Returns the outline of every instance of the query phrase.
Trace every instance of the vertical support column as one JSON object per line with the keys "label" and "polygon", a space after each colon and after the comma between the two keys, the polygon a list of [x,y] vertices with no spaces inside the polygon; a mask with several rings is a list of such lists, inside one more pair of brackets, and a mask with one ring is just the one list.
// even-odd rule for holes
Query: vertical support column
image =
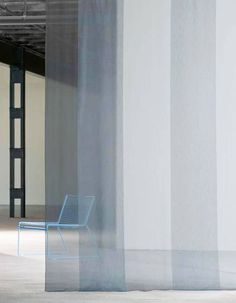
{"label": "vertical support column", "polygon": [[[10,67],[10,217],[15,217],[15,199],[20,199],[21,203],[21,207],[20,216],[25,218],[25,71],[23,59],[24,55],[24,49],[17,49],[17,64]],[[20,159],[20,188],[16,188],[15,183],[15,178],[16,172],[15,167],[16,163],[16,159]],[[20,122],[20,133],[19,131],[20,139],[20,146],[16,146],[16,122],[17,118]],[[20,92],[19,101],[16,105],[16,84],[19,84]]]}

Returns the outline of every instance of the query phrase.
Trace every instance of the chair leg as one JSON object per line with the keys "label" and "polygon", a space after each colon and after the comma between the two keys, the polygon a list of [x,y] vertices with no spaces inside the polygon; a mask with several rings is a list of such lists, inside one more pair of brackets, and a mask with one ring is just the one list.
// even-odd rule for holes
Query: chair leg
{"label": "chair leg", "polygon": [[61,239],[63,247],[65,252],[68,252],[68,250],[66,246],[65,242],[62,235],[60,227],[57,227],[57,230]]}
{"label": "chair leg", "polygon": [[18,242],[17,247],[17,255],[20,256],[20,227],[18,227],[18,240],[17,244]]}
{"label": "chair leg", "polygon": [[45,233],[45,239],[46,237],[45,242],[45,256],[48,257],[48,229],[46,226]]}
{"label": "chair leg", "polygon": [[94,248],[96,248],[96,239],[92,232],[91,231],[87,225],[86,228],[92,241],[94,245]]}

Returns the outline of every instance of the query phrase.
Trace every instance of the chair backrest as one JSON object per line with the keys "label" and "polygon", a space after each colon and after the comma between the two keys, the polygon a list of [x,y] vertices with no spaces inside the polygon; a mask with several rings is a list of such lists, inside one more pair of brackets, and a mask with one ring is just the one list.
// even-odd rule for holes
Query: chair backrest
{"label": "chair backrest", "polygon": [[86,226],[88,222],[91,211],[95,201],[95,197],[93,196],[84,196],[70,195],[66,195],[64,201],[61,211],[59,216],[58,223],[63,224],[76,224]]}

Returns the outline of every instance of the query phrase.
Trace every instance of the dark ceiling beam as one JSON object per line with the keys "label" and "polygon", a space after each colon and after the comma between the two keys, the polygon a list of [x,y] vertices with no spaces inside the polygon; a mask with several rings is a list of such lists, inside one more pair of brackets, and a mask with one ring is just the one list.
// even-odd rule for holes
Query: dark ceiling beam
{"label": "dark ceiling beam", "polygon": [[[45,59],[42,57],[30,52],[26,50],[24,52],[24,57],[25,69],[28,71],[38,74],[42,76],[45,76]],[[12,44],[0,40],[0,62],[10,65],[18,65],[17,59],[18,47]]]}
{"label": "dark ceiling beam", "polygon": [[45,25],[46,21],[46,16],[0,16],[0,25],[6,26],[11,26],[18,25],[16,26],[23,25]]}
{"label": "dark ceiling beam", "polygon": [[8,35],[6,34],[13,35],[28,36],[35,37],[33,36],[39,37],[37,36],[42,36],[42,32],[37,32],[34,30],[27,30],[29,31],[22,29],[24,30],[18,29],[20,30],[7,29],[3,29],[5,30],[0,29],[0,35]]}

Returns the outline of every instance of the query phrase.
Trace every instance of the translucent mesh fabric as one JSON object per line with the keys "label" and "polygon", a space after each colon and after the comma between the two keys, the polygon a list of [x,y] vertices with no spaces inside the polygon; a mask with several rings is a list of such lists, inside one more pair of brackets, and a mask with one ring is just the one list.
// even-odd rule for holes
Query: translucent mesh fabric
{"label": "translucent mesh fabric", "polygon": [[[117,134],[119,125],[117,117],[118,110],[117,93],[118,89],[117,44],[117,8],[116,1],[55,1],[48,0],[47,35],[47,68],[46,159],[47,170],[46,175],[47,221],[57,217],[66,194],[79,195],[78,205],[72,203],[73,208],[78,212],[78,225],[86,225],[83,229],[72,229],[64,227],[59,236],[57,228],[50,228],[48,235],[48,253],[46,265],[46,289],[50,291],[57,290],[124,290],[124,280],[123,219],[121,215],[122,203],[120,192],[119,169],[117,164],[120,160]],[[91,215],[87,217],[87,210],[81,208],[86,196],[94,196],[94,206],[91,210]],[[64,224],[70,224],[74,220],[73,211],[68,207],[60,221]]]}
{"label": "translucent mesh fabric", "polygon": [[[67,194],[78,195],[78,140],[77,136],[78,120],[78,89],[77,85],[78,79],[78,44],[74,42],[78,39],[78,27],[76,26],[78,15],[78,3],[75,1],[47,1],[47,46],[46,51],[47,55],[46,74],[47,79],[46,84],[46,150],[46,222],[57,222],[63,205],[64,200]],[[50,227],[47,233],[46,248],[46,290],[50,291],[57,290],[74,290],[78,289],[78,262],[79,236],[78,229],[60,229],[56,227]],[[78,215],[78,203],[74,211]]]}
{"label": "translucent mesh fabric", "polygon": [[[78,130],[79,161],[78,170],[78,187],[81,195],[92,195],[96,197],[95,210],[93,218],[90,222],[90,227],[96,234],[98,249],[98,257],[92,259],[80,258],[79,264],[80,270],[80,290],[124,290],[124,268],[123,233],[122,216],[118,214],[123,202],[119,199],[118,170],[117,165],[120,156],[117,135],[120,118],[118,114],[119,101],[117,95],[119,87],[117,60],[117,1],[87,1],[81,0],[79,4],[78,26],[79,30],[79,72],[78,93],[79,107]],[[87,249],[86,242],[80,239],[80,253],[84,255],[83,249]]]}
{"label": "translucent mesh fabric", "polygon": [[[57,221],[66,195],[80,198],[73,200],[71,209],[66,210],[60,222],[67,225],[77,221],[78,228],[52,226],[48,229],[46,267],[46,289],[50,291],[76,290],[85,291],[110,291],[172,289],[203,290],[212,289],[236,289],[235,198],[236,146],[234,142],[235,116],[234,64],[236,19],[232,12],[236,9],[235,1],[213,0],[94,0],[57,1],[47,0],[47,93],[46,116],[46,222]],[[85,197],[96,197],[88,217],[89,207]]]}

